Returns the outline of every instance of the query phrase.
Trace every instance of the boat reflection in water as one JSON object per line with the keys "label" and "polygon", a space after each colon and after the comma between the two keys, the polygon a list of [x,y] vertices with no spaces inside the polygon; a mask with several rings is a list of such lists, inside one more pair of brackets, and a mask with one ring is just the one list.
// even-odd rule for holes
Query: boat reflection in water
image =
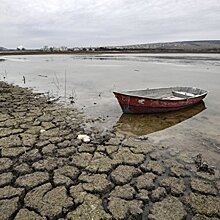
{"label": "boat reflection in water", "polygon": [[180,110],[172,112],[163,113],[147,114],[122,114],[119,120],[115,126],[116,133],[117,132],[123,134],[127,136],[139,136],[148,134],[162,130],[168,128],[177,124],[183,121],[192,117],[206,109],[204,102],[203,101],[193,106]]}

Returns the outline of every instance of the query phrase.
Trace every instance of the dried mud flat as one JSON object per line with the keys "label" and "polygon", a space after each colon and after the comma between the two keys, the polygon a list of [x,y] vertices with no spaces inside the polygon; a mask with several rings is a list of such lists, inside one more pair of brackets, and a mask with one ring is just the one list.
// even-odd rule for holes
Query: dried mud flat
{"label": "dried mud flat", "polygon": [[95,130],[87,134],[92,138],[90,143],[86,144],[77,139],[77,135],[86,132],[83,130],[84,118],[76,109],[68,109],[56,104],[48,104],[46,98],[34,93],[29,90],[10,85],[0,81],[0,206],[1,220],[8,219],[24,220],[34,219],[38,220],[55,219],[89,220],[108,219],[134,219],[173,220],[189,219],[198,220],[215,220],[220,218],[220,174],[217,168],[214,176],[204,172],[197,172],[192,154],[184,154],[174,150],[169,155],[163,146],[154,146],[147,140],[127,139],[110,133],[108,140]]}

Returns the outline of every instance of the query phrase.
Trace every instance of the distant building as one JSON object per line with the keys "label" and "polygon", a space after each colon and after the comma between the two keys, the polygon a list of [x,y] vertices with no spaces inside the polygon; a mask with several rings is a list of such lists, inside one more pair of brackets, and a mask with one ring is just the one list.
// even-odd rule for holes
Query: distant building
{"label": "distant building", "polygon": [[73,51],[80,51],[81,49],[77,47],[73,48]]}
{"label": "distant building", "polygon": [[25,50],[25,48],[21,45],[20,44],[17,48],[17,50]]}
{"label": "distant building", "polygon": [[59,49],[59,51],[64,52],[64,51],[68,51],[68,48],[65,46],[61,46]]}

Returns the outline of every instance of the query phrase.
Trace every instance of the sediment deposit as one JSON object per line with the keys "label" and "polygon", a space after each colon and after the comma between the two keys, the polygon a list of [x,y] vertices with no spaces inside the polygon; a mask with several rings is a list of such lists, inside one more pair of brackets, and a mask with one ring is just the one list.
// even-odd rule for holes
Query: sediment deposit
{"label": "sediment deposit", "polygon": [[45,97],[34,93],[30,90],[0,82],[0,207],[1,219],[14,219],[18,220],[31,219],[41,220],[52,219],[84,220],[113,219],[126,219],[179,220],[183,219],[204,220],[216,220],[220,218],[220,174],[217,168],[214,175],[204,172],[198,172],[195,165],[194,156],[173,151],[169,154],[163,146],[157,146],[150,143],[147,138],[142,140],[131,138],[126,139],[122,136],[111,134],[106,138],[101,136],[94,130],[87,133],[91,138],[91,143],[85,143],[77,139],[77,135],[85,133],[83,125],[85,119],[76,109],[64,107],[58,104],[48,103]]}

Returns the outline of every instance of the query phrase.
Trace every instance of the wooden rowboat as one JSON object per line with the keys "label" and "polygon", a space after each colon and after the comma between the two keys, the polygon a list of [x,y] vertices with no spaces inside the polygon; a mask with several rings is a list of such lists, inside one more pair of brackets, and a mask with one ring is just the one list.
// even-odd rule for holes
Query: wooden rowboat
{"label": "wooden rowboat", "polygon": [[113,92],[119,103],[124,113],[149,113],[166,112],[173,111],[185,108],[195,104],[201,101],[207,95],[207,91],[196,88],[190,87],[172,87],[168,88],[149,89],[132,91],[118,92]]}

